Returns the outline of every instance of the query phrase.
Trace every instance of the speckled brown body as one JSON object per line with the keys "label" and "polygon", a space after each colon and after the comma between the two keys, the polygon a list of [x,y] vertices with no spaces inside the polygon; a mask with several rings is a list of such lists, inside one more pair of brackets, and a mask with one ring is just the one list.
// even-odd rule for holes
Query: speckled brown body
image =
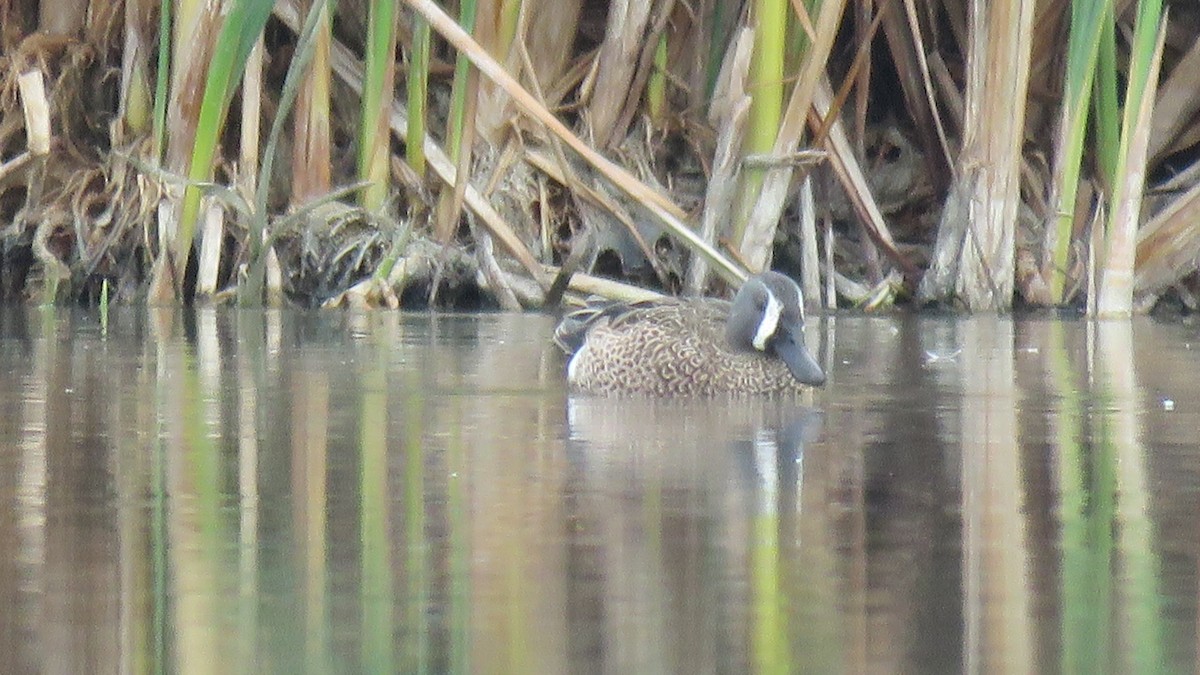
{"label": "speckled brown body", "polygon": [[783,362],[758,353],[733,351],[729,346],[724,333],[731,303],[719,300],[677,300],[654,305],[632,306],[612,316],[602,316],[588,327],[585,341],[572,357],[568,370],[568,380],[573,389],[584,392],[634,394],[653,396],[709,396],[727,394],[750,395],[794,393],[806,388],[792,376]]}

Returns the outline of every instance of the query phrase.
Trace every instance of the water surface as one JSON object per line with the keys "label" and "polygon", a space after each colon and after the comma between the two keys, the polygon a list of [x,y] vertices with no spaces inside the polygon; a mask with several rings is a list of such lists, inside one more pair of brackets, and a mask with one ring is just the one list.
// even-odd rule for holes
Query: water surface
{"label": "water surface", "polygon": [[1108,323],[838,316],[811,322],[809,337],[832,375],[827,387],[799,400],[653,401],[569,397],[562,384],[563,360],[550,344],[551,319],[532,315],[455,316],[399,313],[122,312],[102,332],[95,317],[77,311],[0,310],[0,647],[12,672],[178,671],[183,672],[1149,672],[1194,670],[1197,643],[1200,386],[1195,328],[1143,320]]}

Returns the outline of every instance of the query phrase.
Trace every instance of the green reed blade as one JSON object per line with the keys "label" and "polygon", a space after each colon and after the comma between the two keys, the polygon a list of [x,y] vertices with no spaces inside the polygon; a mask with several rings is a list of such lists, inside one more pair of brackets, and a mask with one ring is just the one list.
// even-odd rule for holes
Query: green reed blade
{"label": "green reed blade", "polygon": [[[769,156],[773,151],[782,116],[784,90],[783,81],[789,6],[787,0],[756,0],[751,9],[756,29],[754,51],[751,61],[751,107],[744,143],[744,155],[758,155]],[[741,206],[735,220],[735,240],[741,248],[750,211],[762,187],[765,171],[763,167],[748,167],[743,174],[741,193],[738,202]]]}
{"label": "green reed blade", "polygon": [[[206,79],[188,173],[191,182],[205,182],[211,177],[212,167],[229,104],[239,83],[251,50],[262,32],[274,4],[272,0],[243,0],[233,2],[221,27]],[[175,248],[177,270],[185,269],[197,222],[202,193],[191,183],[185,191]]]}
{"label": "green reed blade", "polygon": [[394,54],[396,41],[396,21],[397,11],[394,0],[375,0],[369,4],[363,86],[358,168],[360,180],[370,183],[362,192],[362,206],[371,211],[378,211],[383,208],[389,189],[389,173],[390,139],[389,116],[393,95]]}
{"label": "green reed blade", "polygon": [[1059,132],[1054,181],[1055,188],[1053,221],[1048,226],[1052,231],[1048,240],[1051,256],[1050,280],[1051,296],[1055,302],[1062,302],[1067,280],[1068,258],[1071,247],[1075,206],[1092,92],[1102,37],[1106,29],[1111,32],[1112,0],[1093,2],[1089,0],[1076,0],[1072,5],[1070,29],[1068,41],[1061,128]]}
{"label": "green reed blade", "polygon": [[1166,29],[1161,0],[1140,0],[1130,50],[1125,99],[1123,103],[1120,141],[1110,197],[1097,311],[1103,315],[1127,316],[1132,312],[1133,296],[1133,280],[1137,229],[1140,217],[1145,180],[1150,126],[1157,91],[1158,77]]}
{"label": "green reed blade", "polygon": [[[456,162],[460,155],[467,104],[466,100],[470,61],[460,50],[456,58],[454,79],[452,84],[451,101],[447,133],[447,152],[452,162]],[[464,0],[460,6],[459,25],[469,34],[474,34],[477,11],[477,0]]]}
{"label": "green reed blade", "polygon": [[156,162],[162,160],[165,145],[166,123],[166,111],[168,102],[170,75],[172,4],[171,0],[161,0],[160,5],[159,42],[157,58],[157,68],[153,117],[153,156]]}
{"label": "green reed blade", "polygon": [[647,84],[646,99],[650,117],[655,123],[661,123],[666,110],[667,72],[668,48],[667,35],[665,32],[659,36],[653,60],[653,67]]}
{"label": "green reed blade", "polygon": [[1096,132],[1096,161],[1099,168],[1099,177],[1106,190],[1110,190],[1116,169],[1119,141],[1119,134],[1121,111],[1117,88],[1118,84],[1116,38],[1116,27],[1110,2],[1107,14],[1103,20],[1096,68],[1095,99],[1094,112]]}
{"label": "green reed blade", "polygon": [[426,160],[424,150],[424,143],[427,125],[426,108],[430,55],[431,29],[427,20],[419,16],[413,18],[413,38],[408,70],[407,88],[408,122],[408,134],[406,146],[406,157],[409,164],[418,176],[424,177],[426,172]]}

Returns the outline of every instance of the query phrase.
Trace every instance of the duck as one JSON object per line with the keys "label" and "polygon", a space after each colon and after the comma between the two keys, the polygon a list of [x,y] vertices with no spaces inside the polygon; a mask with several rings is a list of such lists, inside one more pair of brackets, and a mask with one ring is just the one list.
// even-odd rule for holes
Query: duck
{"label": "duck", "polygon": [[730,301],[711,298],[677,298],[642,302],[590,301],[584,308],[565,314],[554,332],[554,341],[567,355],[567,385],[574,392],[601,394],[632,394],[658,397],[785,394],[823,385],[827,377],[805,345],[803,335],[804,313],[802,291],[795,281],[780,272],[767,271],[749,277]]}

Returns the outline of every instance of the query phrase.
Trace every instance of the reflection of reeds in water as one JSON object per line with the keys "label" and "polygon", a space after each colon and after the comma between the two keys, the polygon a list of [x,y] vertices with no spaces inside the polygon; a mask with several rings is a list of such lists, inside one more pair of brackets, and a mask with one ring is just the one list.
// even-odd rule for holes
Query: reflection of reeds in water
{"label": "reflection of reeds in water", "polygon": [[447,519],[449,527],[449,548],[445,564],[449,579],[447,583],[449,597],[448,654],[449,673],[471,672],[470,648],[471,644],[471,576],[470,531],[471,517],[469,496],[466,483],[468,460],[463,444],[457,433],[453,431],[446,447],[447,463]]}
{"label": "reflection of reeds in water", "polygon": [[460,335],[492,346],[488,349],[462,349],[473,342],[462,339],[446,341],[455,372],[445,374],[444,385],[452,395],[442,399],[430,423],[441,429],[453,430],[449,442],[460,445],[460,470],[451,476],[462,492],[465,512],[460,516],[465,521],[461,536],[466,548],[449,554],[465,558],[459,563],[470,570],[459,591],[468,591],[462,621],[470,624],[466,656],[472,668],[527,672],[566,672],[564,618],[568,609],[562,571],[565,567],[564,530],[570,526],[563,514],[559,491],[563,478],[561,443],[561,388],[547,388],[548,378],[560,379],[561,359],[547,342],[520,338],[532,331],[545,336],[553,328],[549,320],[532,324],[518,315],[500,315],[485,323],[467,320],[439,327],[444,337]]}
{"label": "reflection of reeds in water", "polygon": [[[168,645],[183,663],[212,663],[210,655],[230,650],[234,643],[219,628],[223,617],[233,614],[234,606],[223,595],[206,591],[215,588],[228,573],[229,559],[222,555],[233,532],[224,510],[225,494],[219,439],[223,417],[216,402],[220,400],[220,382],[211,376],[224,356],[229,343],[211,344],[215,325],[209,313],[199,315],[196,325],[200,335],[194,346],[180,341],[165,340],[159,344],[158,367],[176,376],[177,386],[167,387],[164,380],[158,382],[156,399],[166,474],[164,558],[168,597],[174,599],[166,608],[169,614],[160,625],[173,627],[174,638]],[[158,317],[157,326],[167,331],[182,327],[165,314]],[[177,493],[191,496],[187,502],[171,497]]]}
{"label": "reflection of reeds in water", "polygon": [[[430,485],[428,468],[429,460],[423,438],[424,427],[421,413],[426,404],[426,399],[419,387],[405,387],[399,405],[404,407],[405,415],[400,435],[402,444],[398,449],[392,443],[392,452],[399,450],[404,460],[402,485],[406,563],[405,586],[403,596],[406,607],[403,617],[406,636],[402,669],[409,672],[427,672],[431,665],[431,655],[434,650],[430,631],[432,535],[428,528],[427,502],[434,488],[442,489],[441,485]],[[444,491],[438,497],[444,499]]]}
{"label": "reflection of reeds in water", "polygon": [[389,402],[386,373],[381,365],[377,350],[372,349],[364,358],[361,395],[362,401],[359,435],[361,456],[360,517],[362,630],[361,658],[364,668],[374,672],[391,672],[393,668],[394,596],[391,517],[393,500],[388,458],[388,414]]}
{"label": "reflection of reeds in water", "polygon": [[1026,514],[1025,480],[1020,461],[1012,322],[1003,318],[977,318],[962,323],[962,378],[963,394],[960,436],[962,445],[962,517],[965,641],[964,664],[967,672],[1010,669],[1014,672],[1034,672],[1033,639],[1030,623],[1029,553]]}
{"label": "reflection of reeds in water", "polygon": [[[11,542],[13,575],[0,575],[0,597],[12,610],[0,641],[21,671],[75,664],[169,670],[198,657],[200,667],[430,671],[726,670],[790,668],[798,672],[953,669],[959,660],[981,669],[1145,672],[1189,658],[1195,593],[1193,383],[1182,363],[1185,329],[1152,327],[1134,343],[1135,324],[969,322],[838,319],[835,387],[823,392],[824,434],[789,457],[788,410],[752,400],[722,405],[564,398],[560,356],[529,334],[549,334],[549,320],[381,314],[322,316],[155,312],[149,328],[117,307],[103,340],[90,319],[58,313],[4,314],[0,358],[7,369],[0,430],[13,441],[0,477],[0,540]],[[1177,402],[1172,410],[1144,406],[1147,382]],[[1083,359],[1084,330],[1095,335],[1095,354]]]}
{"label": "reflection of reeds in water", "polygon": [[1102,321],[1096,323],[1099,395],[1107,403],[1099,408],[1103,421],[1099,443],[1111,447],[1112,472],[1115,477],[1115,507],[1110,526],[1116,534],[1116,563],[1110,568],[1120,581],[1115,599],[1117,603],[1115,616],[1121,625],[1114,635],[1124,643],[1122,650],[1128,660],[1117,667],[1132,672],[1152,672],[1168,662],[1164,648],[1163,603],[1158,578],[1161,563],[1150,517],[1148,459],[1139,422],[1140,396],[1133,365],[1133,329],[1130,321]]}
{"label": "reflection of reeds in water", "polygon": [[1066,333],[1062,324],[1049,325],[1048,381],[1059,403],[1050,413],[1058,482],[1061,567],[1061,668],[1063,672],[1154,671],[1170,662],[1164,645],[1163,602],[1158,577],[1161,562],[1150,522],[1148,459],[1139,422],[1140,394],[1134,371],[1133,326],[1129,321],[1101,321],[1087,324],[1088,356],[1086,363],[1073,367],[1067,356]]}
{"label": "reflection of reeds in water", "polygon": [[305,652],[305,663],[331,668],[328,624],[325,620],[329,607],[328,590],[326,586],[329,570],[328,498],[329,422],[330,387],[327,374],[319,370],[302,369],[295,373],[291,389],[293,414],[291,440],[292,494],[297,495],[292,512],[293,527],[298,534],[295,555],[301,562],[297,571],[297,586],[303,589],[304,606]]}
{"label": "reflection of reeds in water", "polygon": [[1051,391],[1060,403],[1048,412],[1059,498],[1057,513],[1060,525],[1062,630],[1060,663],[1063,672],[1107,672],[1110,648],[1110,613],[1107,609],[1112,595],[1111,559],[1113,545],[1111,527],[1114,495],[1113,464],[1109,444],[1087,444],[1083,420],[1087,414],[1080,377],[1069,361],[1065,333],[1061,324],[1049,324],[1046,357],[1048,371],[1046,379]]}

